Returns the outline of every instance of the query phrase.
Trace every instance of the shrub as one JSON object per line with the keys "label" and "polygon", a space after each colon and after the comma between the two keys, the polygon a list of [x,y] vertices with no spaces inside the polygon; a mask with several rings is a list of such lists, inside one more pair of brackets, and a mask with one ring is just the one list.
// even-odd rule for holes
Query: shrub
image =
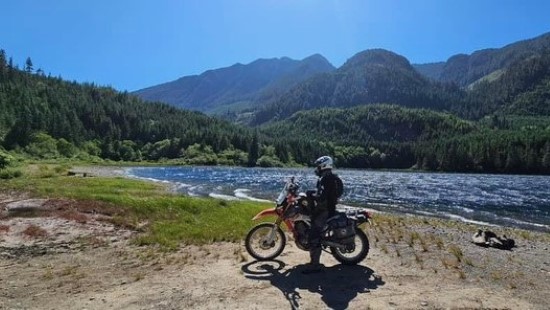
{"label": "shrub", "polygon": [[1,149],[0,151],[0,169],[3,169],[7,167],[13,161],[13,157],[10,155],[6,153],[4,153]]}
{"label": "shrub", "polygon": [[256,165],[262,167],[282,167],[285,165],[275,156],[263,155],[257,160]]}
{"label": "shrub", "polygon": [[78,152],[78,150],[73,144],[62,138],[58,140],[56,144],[58,152],[63,156],[69,158],[75,156]]}
{"label": "shrub", "polygon": [[21,170],[17,169],[9,168],[10,169],[6,169],[0,170],[0,179],[4,179],[4,180],[17,178],[22,176],[23,174]]}
{"label": "shrub", "polygon": [[38,133],[33,136],[30,144],[25,147],[25,151],[29,154],[35,157],[40,158],[55,158],[59,156],[59,153],[57,147],[57,143],[56,139],[45,133]]}

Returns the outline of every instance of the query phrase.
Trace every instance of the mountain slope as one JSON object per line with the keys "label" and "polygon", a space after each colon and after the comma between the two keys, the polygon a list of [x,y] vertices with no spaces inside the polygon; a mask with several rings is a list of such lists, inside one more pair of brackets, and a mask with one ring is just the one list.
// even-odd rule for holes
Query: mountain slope
{"label": "mountain slope", "polygon": [[457,110],[457,113],[464,114],[471,118],[479,118],[496,112],[502,115],[511,114],[513,115],[550,116],[550,50],[537,56],[533,56],[527,59],[514,63],[499,75],[496,79],[482,81],[476,84],[468,94],[466,105],[462,111]]}
{"label": "mountain slope", "polygon": [[429,81],[414,69],[406,58],[391,52],[380,49],[363,51],[357,54],[346,62],[343,66],[332,72],[317,75],[299,84],[283,95],[267,104],[256,115],[253,121],[254,124],[260,124],[272,120],[283,119],[298,111],[323,107],[347,107],[364,104],[377,103],[392,103],[410,107],[427,107],[435,109],[444,109],[454,102],[459,94],[458,89]]}
{"label": "mountain slope", "polygon": [[514,63],[539,55],[550,48],[550,33],[547,33],[534,38],[513,43],[501,48],[496,48],[480,50],[475,52],[470,55],[464,54],[460,54],[452,56],[442,65],[440,63],[421,65],[415,65],[418,71],[426,76],[442,82],[452,82],[464,87],[496,71],[509,68]]}
{"label": "mountain slope", "polygon": [[440,77],[442,73],[446,63],[444,62],[434,62],[436,63],[417,64],[413,64],[413,67],[420,73],[426,77],[433,80],[439,80]]}
{"label": "mountain slope", "polygon": [[389,143],[413,142],[449,136],[460,135],[471,132],[477,128],[471,123],[452,115],[423,109],[411,109],[393,105],[384,105],[374,104],[354,107],[345,109],[329,108],[298,112],[283,121],[272,123],[262,127],[268,131],[278,134],[282,134],[286,131],[299,132],[304,136],[325,142],[338,141],[346,145],[356,145],[367,146],[371,143]]}
{"label": "mountain slope", "polygon": [[243,109],[254,105],[258,99],[263,98],[262,100],[276,96],[296,84],[318,73],[331,71],[335,68],[323,57],[317,54],[299,61],[284,57],[279,59],[260,59],[246,65],[238,64],[228,67],[204,72],[200,75],[183,77],[175,81],[140,90],[133,93],[144,99],[164,102],[178,107],[208,112],[224,111],[236,107]]}

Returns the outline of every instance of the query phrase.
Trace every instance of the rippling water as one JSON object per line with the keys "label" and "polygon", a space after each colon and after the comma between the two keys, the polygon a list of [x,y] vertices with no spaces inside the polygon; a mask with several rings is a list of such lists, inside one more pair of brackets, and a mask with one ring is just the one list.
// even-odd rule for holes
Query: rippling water
{"label": "rippling water", "polygon": [[[528,176],[395,172],[389,172],[341,169],[337,171],[345,184],[345,192],[341,203],[366,206],[382,211],[411,214],[419,214],[443,218],[449,218],[469,222],[490,225],[501,225],[548,231],[550,231],[550,176]],[[135,177],[173,183],[179,192],[193,196],[208,196],[221,199],[241,199],[273,201],[289,176],[295,176],[301,185],[302,190],[314,188],[316,180],[312,169],[274,169],[227,167],[148,167],[128,169],[128,174]]]}

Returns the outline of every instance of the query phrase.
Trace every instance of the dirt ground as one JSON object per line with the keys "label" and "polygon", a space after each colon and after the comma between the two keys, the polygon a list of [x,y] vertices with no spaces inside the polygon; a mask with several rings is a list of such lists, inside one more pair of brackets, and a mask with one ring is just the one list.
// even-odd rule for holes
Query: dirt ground
{"label": "dirt ground", "polygon": [[[0,269],[0,309],[327,309],[547,309],[550,293],[550,255],[546,236],[526,234],[512,251],[478,247],[469,242],[470,233],[460,229],[417,224],[379,225],[365,228],[371,242],[371,250],[366,260],[359,266],[349,267],[340,265],[327,252],[321,257],[326,269],[320,274],[304,275],[300,272],[309,256],[290,242],[281,256],[276,261],[258,262],[251,259],[242,244],[221,243],[199,246],[183,246],[176,252],[164,252],[151,247],[136,247],[129,242],[137,232],[116,227],[92,212],[67,216],[67,212],[33,215],[19,213],[15,216],[7,216],[8,211],[27,206],[59,210],[71,205],[71,201],[28,200],[24,197],[0,196]],[[425,236],[421,244],[412,235]],[[457,247],[462,255],[456,255]]]}

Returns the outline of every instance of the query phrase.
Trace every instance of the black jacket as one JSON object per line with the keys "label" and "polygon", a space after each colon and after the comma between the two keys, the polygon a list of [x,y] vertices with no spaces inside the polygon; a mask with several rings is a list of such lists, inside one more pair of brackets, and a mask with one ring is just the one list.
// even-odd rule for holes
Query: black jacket
{"label": "black jacket", "polygon": [[334,215],[337,202],[342,192],[342,183],[339,177],[335,174],[334,174],[329,170],[324,173],[319,179],[317,183],[317,204],[316,208],[318,211],[325,210],[329,210],[329,216]]}

